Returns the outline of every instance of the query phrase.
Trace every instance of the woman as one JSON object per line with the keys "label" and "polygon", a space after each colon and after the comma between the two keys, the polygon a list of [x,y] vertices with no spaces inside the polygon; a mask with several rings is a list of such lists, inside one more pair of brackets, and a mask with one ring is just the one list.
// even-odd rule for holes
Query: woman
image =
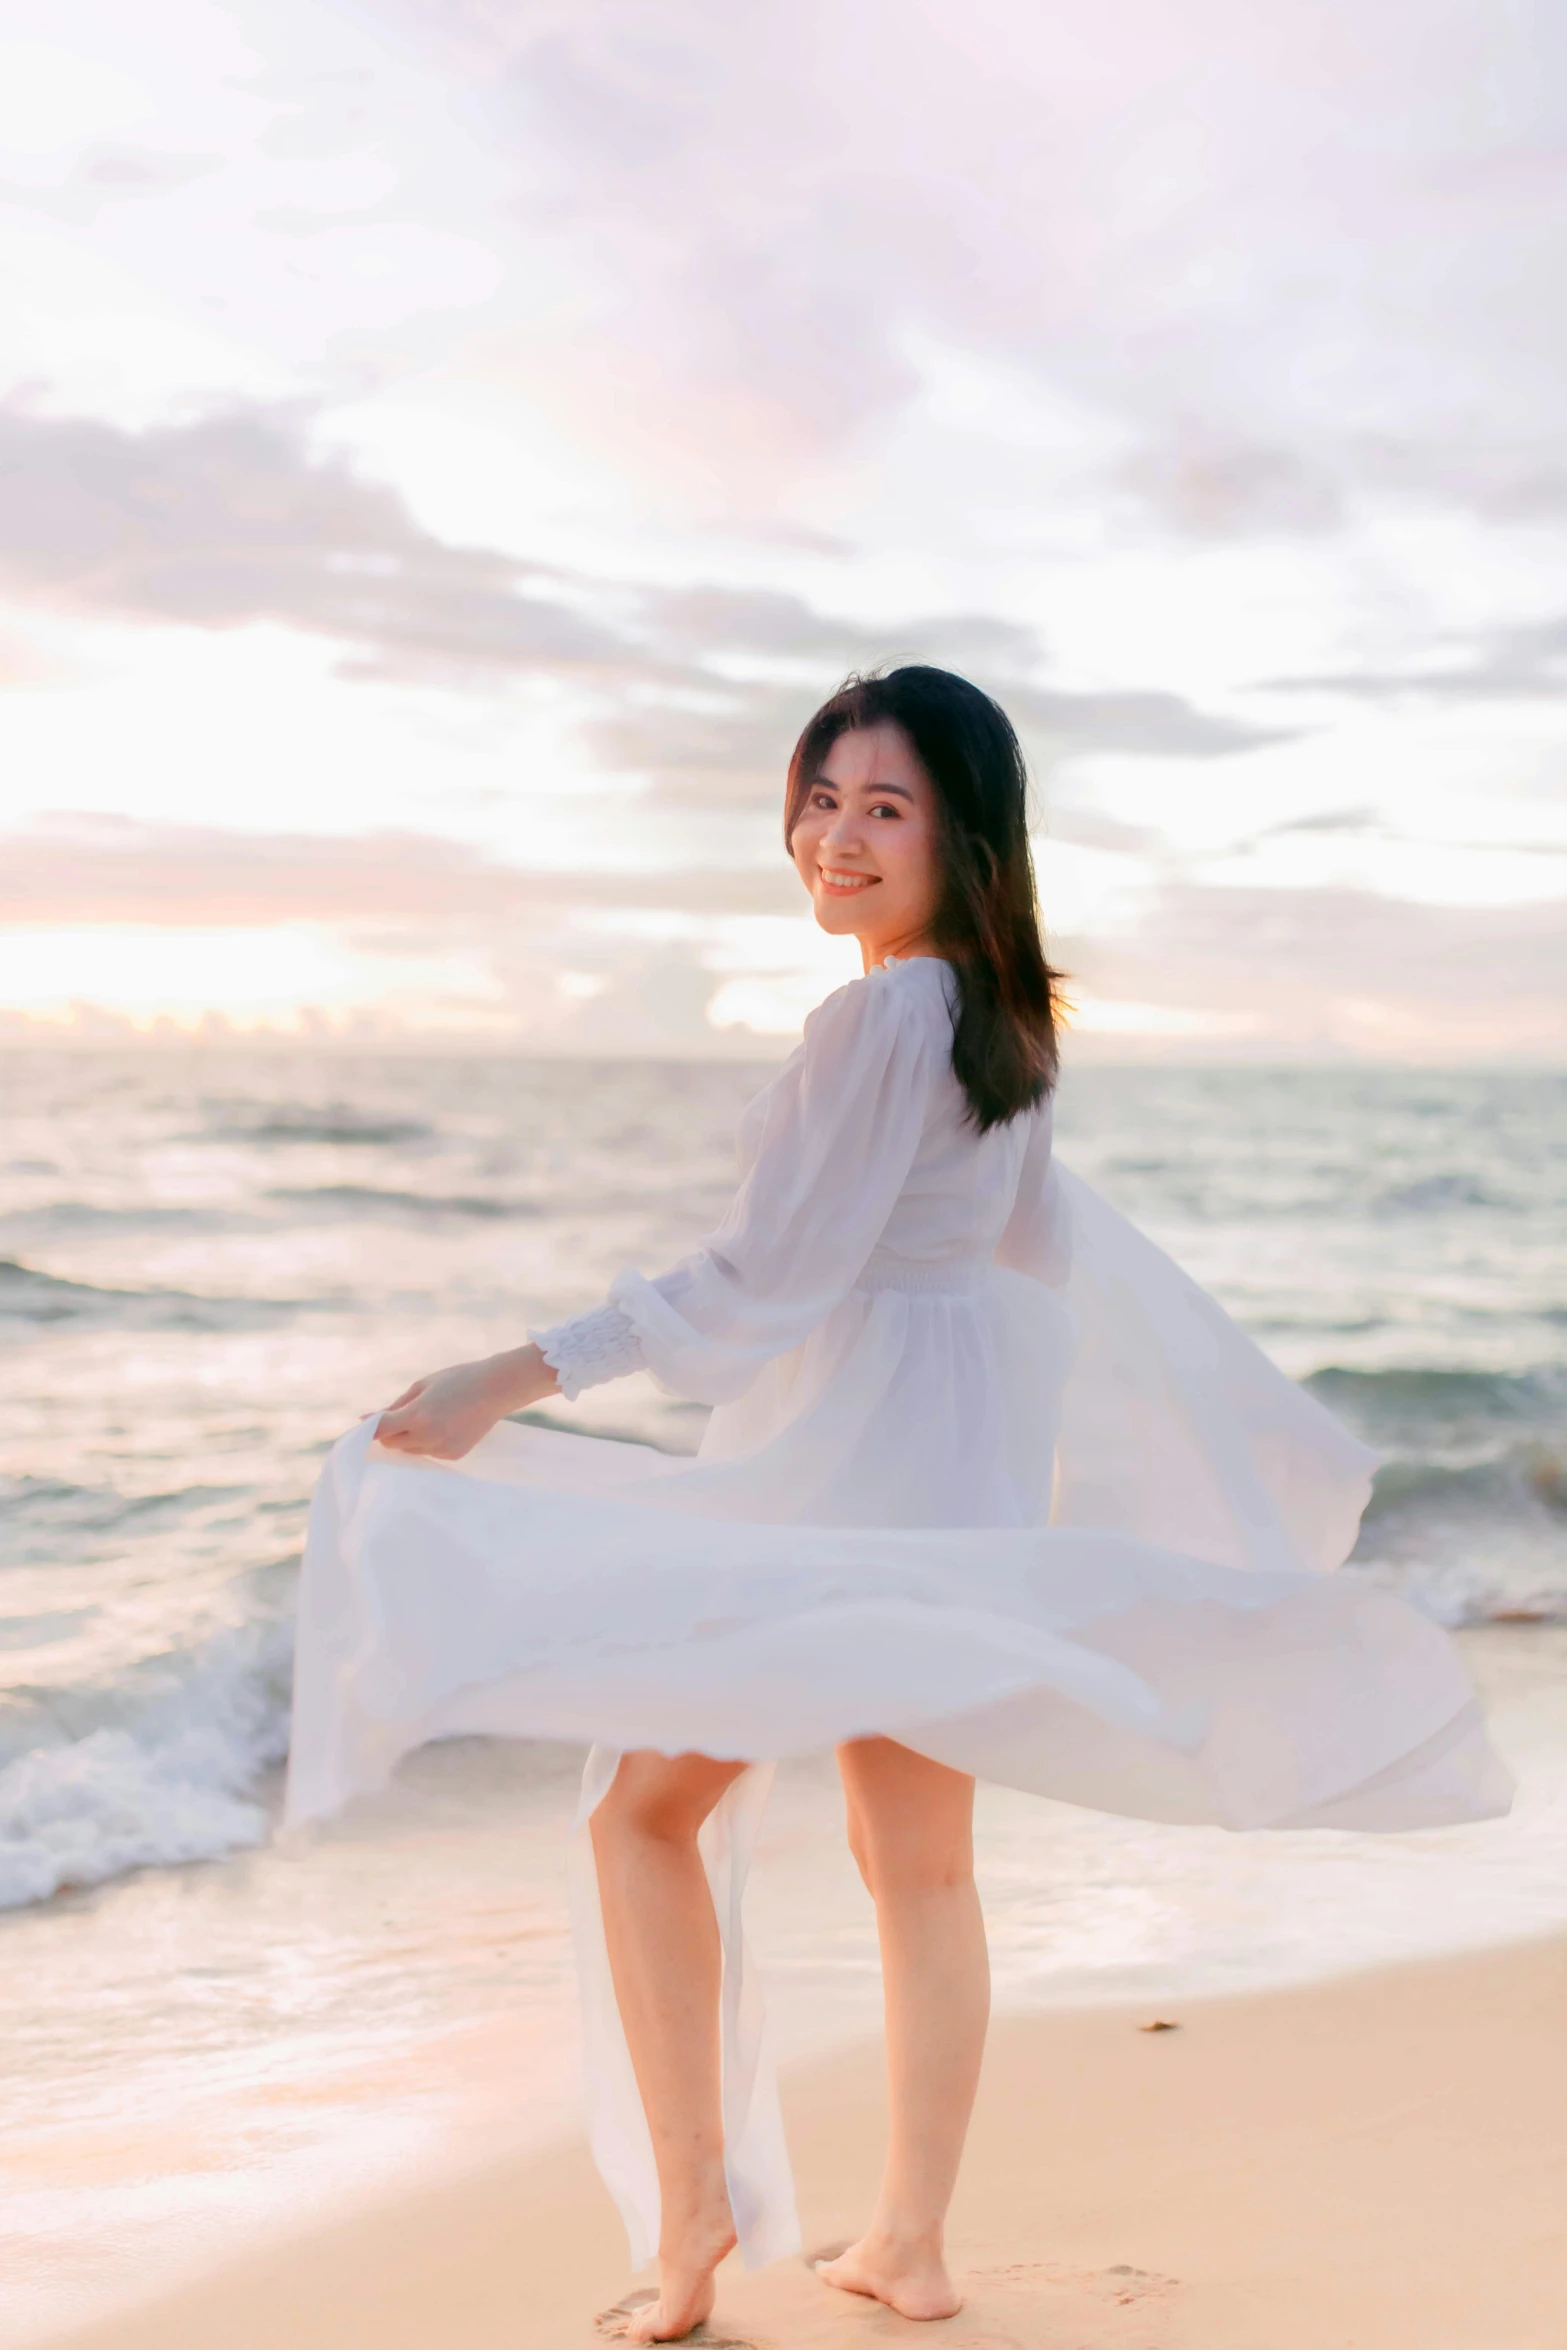
{"label": "woman", "polygon": [[[716,2264],[737,2240],[752,2263],[794,2248],[792,2189],[738,1905],[769,1761],[836,1743],[854,1853],[875,1901],[884,1968],[891,2116],[889,2157],[869,2229],[821,2277],[919,2319],[956,2311],[942,2235],[976,2082],[989,2005],[986,1946],[971,1874],[972,1774],[1154,1819],[1397,1828],[1493,1815],[1508,1794],[1445,1636],[1382,1592],[1322,1576],[1352,1545],[1373,1457],[1277,1371],[1154,1247],[1051,1161],[1054,994],[1037,927],[1020,748],[1002,711],[961,678],[915,666],[844,686],[809,723],[789,769],[785,840],[823,928],[859,940],[865,972],[811,1016],[802,1047],[746,1114],[737,1200],[705,1247],[657,1281],[622,1273],[605,1304],[504,1354],[424,1378],[336,1450],[314,1507],[302,1598],[291,1816],[328,1812],[422,1739],[464,1731],[594,1739],[584,1794],[594,1868],[576,1874],[595,2149],[643,2260],[657,2242],[659,2295],[628,2321],[632,2340],[677,2340],[709,2313]],[[694,1463],[499,1422],[513,1411],[639,1369],[714,1410]]]}

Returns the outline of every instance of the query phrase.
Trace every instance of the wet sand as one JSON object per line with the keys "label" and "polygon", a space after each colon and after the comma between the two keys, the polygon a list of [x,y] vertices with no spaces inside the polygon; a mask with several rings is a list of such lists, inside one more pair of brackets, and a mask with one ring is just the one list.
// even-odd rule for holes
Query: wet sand
{"label": "wet sand", "polygon": [[[984,2350],[1561,2350],[1567,2323],[1567,1943],[1559,1939],[1285,1991],[1182,2003],[1163,2012],[1180,2029],[1150,2033],[1148,2009],[1105,2008],[1002,2018],[995,2027],[968,2162],[953,2213],[950,2248],[968,2303],[957,2319],[921,2328],[829,2292],[797,2261],[751,2275],[725,2267],[715,2319],[698,2339],[772,2350],[845,2350],[903,2339]],[[440,2179],[239,2259],[146,2308],[55,2339],[80,2350],[431,2350],[564,2350],[600,2339],[592,2317],[630,2288],[620,2227],[579,2143]],[[786,2078],[786,2104],[809,2248],[841,2242],[867,2211],[883,2127],[879,2050],[866,2046]]]}

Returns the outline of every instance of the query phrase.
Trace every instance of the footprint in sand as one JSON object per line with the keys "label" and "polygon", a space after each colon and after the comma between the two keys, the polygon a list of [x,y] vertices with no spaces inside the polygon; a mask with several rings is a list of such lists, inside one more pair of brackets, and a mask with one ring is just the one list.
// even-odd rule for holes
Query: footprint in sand
{"label": "footprint in sand", "polygon": [[[1123,2262],[1098,2270],[1061,2263],[1022,2261],[989,2265],[969,2271],[976,2319],[985,2311],[1003,2328],[1015,2323],[1025,2310],[1029,2313],[1030,2331],[1016,2338],[1034,2350],[1039,2338],[1034,2328],[1094,2325],[1096,2311],[1104,2311],[1107,2301],[1120,2311],[1139,2312],[1148,2320],[1178,2289],[1179,2280]],[[977,2336],[975,2350],[994,2339],[999,2345],[1002,2334]],[[1120,2322],[1115,2327],[1115,2338],[1121,2341]],[[966,2337],[960,2350],[970,2350]]]}
{"label": "footprint in sand", "polygon": [[[597,2314],[594,2323],[598,2334],[609,2339],[624,2338],[628,2322],[634,2314],[657,2298],[656,2288],[642,2288],[628,2294],[619,2302]],[[743,2338],[713,2332],[705,2321],[682,2338],[685,2342],[698,2346],[698,2350],[761,2350],[761,2346]]]}
{"label": "footprint in sand", "polygon": [[1145,2272],[1129,2264],[1115,2265],[1103,2272],[1104,2279],[1112,2288],[1118,2301],[1124,2304],[1167,2294],[1175,2289],[1179,2280],[1151,2272]]}

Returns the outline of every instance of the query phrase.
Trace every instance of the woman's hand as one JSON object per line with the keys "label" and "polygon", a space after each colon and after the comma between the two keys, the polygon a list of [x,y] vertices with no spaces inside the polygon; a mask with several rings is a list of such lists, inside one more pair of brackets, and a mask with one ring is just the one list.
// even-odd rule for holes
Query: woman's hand
{"label": "woman's hand", "polygon": [[509,1352],[444,1369],[412,1383],[380,1417],[375,1441],[390,1449],[447,1460],[462,1459],[502,1417],[557,1392],[556,1375],[533,1344]]}

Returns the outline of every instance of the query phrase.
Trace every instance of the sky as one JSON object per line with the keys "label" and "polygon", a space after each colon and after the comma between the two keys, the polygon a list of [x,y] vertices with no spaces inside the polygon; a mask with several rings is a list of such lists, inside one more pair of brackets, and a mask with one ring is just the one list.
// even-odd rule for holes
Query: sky
{"label": "sky", "polygon": [[53,0],[48,12],[0,0],[0,1041],[206,1032],[589,1053],[782,1051],[854,955],[815,931],[778,834],[782,776],[798,726],[848,669],[919,657],[961,669],[1013,714],[1034,767],[1040,897],[1080,1056],[1562,1062],[1567,1037],[1567,11],[1540,0],[743,0]]}

